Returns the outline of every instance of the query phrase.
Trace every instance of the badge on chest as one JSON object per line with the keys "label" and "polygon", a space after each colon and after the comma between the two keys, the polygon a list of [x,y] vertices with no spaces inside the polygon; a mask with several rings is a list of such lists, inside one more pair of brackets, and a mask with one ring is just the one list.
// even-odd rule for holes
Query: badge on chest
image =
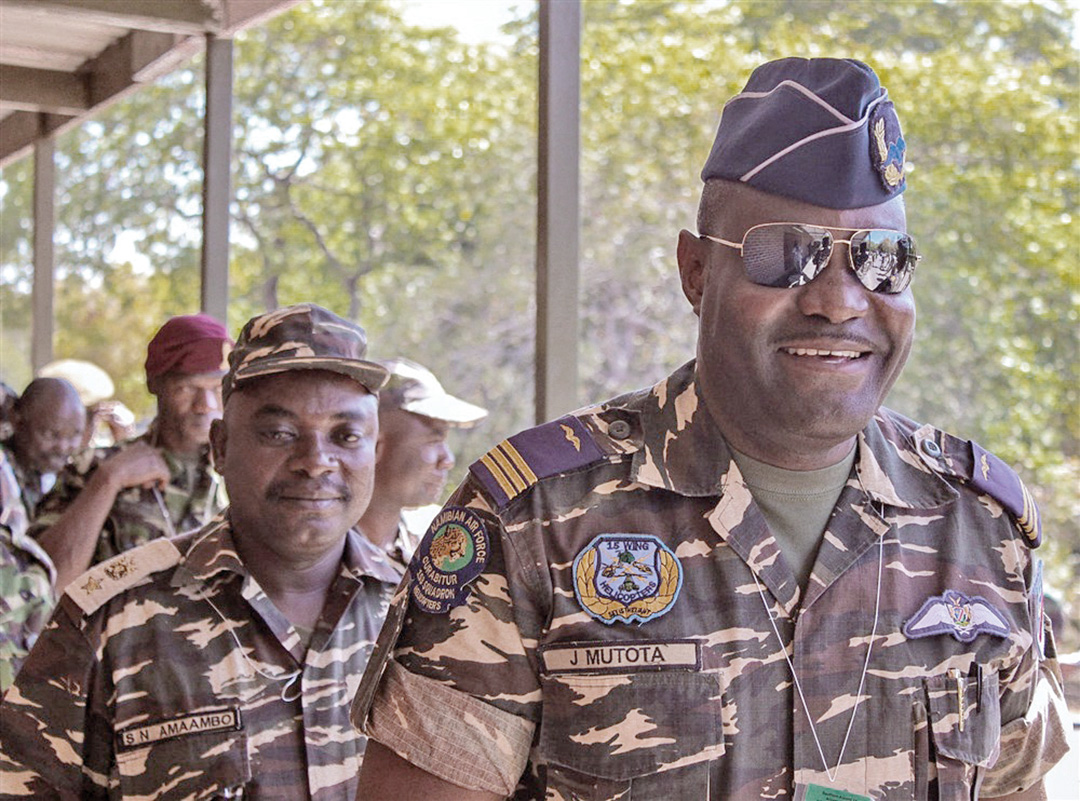
{"label": "badge on chest", "polygon": [[593,617],[608,626],[618,622],[640,624],[663,615],[672,608],[682,588],[682,569],[675,554],[655,536],[649,535],[611,533],[598,535],[574,559],[575,594],[582,608]]}

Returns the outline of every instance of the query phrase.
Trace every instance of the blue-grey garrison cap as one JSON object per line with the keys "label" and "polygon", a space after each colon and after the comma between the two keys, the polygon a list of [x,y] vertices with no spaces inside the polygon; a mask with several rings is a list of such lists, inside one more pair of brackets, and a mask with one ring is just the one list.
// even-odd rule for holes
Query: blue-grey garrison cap
{"label": "blue-grey garrison cap", "polygon": [[814,58],[787,58],[760,65],[751,75],[744,90],[726,103],[712,149],[701,174],[702,179],[719,178],[744,183],[762,191],[836,209],[860,208],[886,202],[905,190],[905,145],[896,111],[871,67],[853,59]]}

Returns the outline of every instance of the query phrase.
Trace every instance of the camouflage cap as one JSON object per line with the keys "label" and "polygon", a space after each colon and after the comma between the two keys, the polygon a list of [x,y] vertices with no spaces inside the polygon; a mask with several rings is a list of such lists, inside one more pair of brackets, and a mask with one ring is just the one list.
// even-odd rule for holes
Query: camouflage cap
{"label": "camouflage cap", "polygon": [[227,399],[231,392],[252,379],[294,370],[325,370],[345,375],[355,380],[372,393],[377,392],[386,382],[388,371],[382,365],[364,359],[368,342],[363,328],[315,304],[304,303],[283,308],[252,318],[243,328],[229,357],[229,369],[223,381],[223,396]]}
{"label": "camouflage cap", "polygon": [[452,424],[459,427],[469,427],[488,415],[486,409],[467,402],[447,393],[432,372],[423,366],[401,357],[389,360],[379,360],[381,364],[390,371],[390,377],[380,397],[380,409],[399,409]]}

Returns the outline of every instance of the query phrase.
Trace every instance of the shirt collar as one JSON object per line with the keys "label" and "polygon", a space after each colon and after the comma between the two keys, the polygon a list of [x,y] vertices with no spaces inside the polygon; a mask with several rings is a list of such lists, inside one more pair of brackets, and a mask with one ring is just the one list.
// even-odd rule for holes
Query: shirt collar
{"label": "shirt collar", "polygon": [[[637,406],[642,446],[634,455],[633,478],[641,484],[670,490],[691,497],[722,496],[729,473],[736,476],[731,451],[702,398],[696,379],[695,361],[690,361],[629,405]],[[855,469],[860,486],[871,500],[890,506],[917,509],[935,508],[956,499],[957,493],[917,456],[914,441],[895,425],[890,413],[881,410],[858,436]]]}
{"label": "shirt collar", "polygon": [[[184,573],[200,581],[207,582],[222,572],[229,572],[246,577],[248,572],[237,552],[230,523],[226,516],[191,535],[193,540],[182,559],[180,573]],[[341,570],[359,582],[364,577],[370,577],[385,583],[396,585],[400,578],[400,572],[394,570],[387,556],[354,529],[347,532]]]}

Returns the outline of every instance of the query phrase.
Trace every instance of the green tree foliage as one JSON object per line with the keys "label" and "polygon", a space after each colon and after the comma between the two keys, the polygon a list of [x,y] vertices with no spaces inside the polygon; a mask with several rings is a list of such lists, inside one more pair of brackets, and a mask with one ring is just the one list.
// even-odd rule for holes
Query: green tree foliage
{"label": "green tree foliage", "polygon": [[[893,408],[979,441],[1017,467],[1040,499],[1048,537],[1045,553],[1054,586],[1071,594],[1080,568],[1080,399],[1078,395],[1080,271],[1076,246],[1078,78],[1073,19],[1053,3],[1018,0],[868,3],[863,0],[589,0],[583,4],[582,69],[581,401],[592,400],[647,384],[693,355],[696,323],[677,284],[674,248],[679,228],[694,229],[700,171],[725,100],[738,91],[755,65],[781,55],[855,57],[874,65],[897,105],[909,151],[908,221],[924,255],[915,285],[920,321],[913,358],[889,400]],[[435,368],[451,391],[490,407],[488,423],[458,443],[462,464],[474,458],[490,443],[531,422],[533,373],[537,23],[532,3],[507,28],[507,46],[464,44],[453,30],[410,26],[393,0],[312,0],[238,39],[235,63],[235,151],[230,329],[264,308],[310,299],[364,322],[376,356],[407,355]],[[61,138],[58,147],[58,356],[86,357],[110,368],[130,406],[150,412],[140,373],[145,341],[165,317],[197,306],[201,66],[197,61]],[[5,168],[0,185],[0,352],[5,380],[19,386],[28,379],[30,170],[28,160]]]}

